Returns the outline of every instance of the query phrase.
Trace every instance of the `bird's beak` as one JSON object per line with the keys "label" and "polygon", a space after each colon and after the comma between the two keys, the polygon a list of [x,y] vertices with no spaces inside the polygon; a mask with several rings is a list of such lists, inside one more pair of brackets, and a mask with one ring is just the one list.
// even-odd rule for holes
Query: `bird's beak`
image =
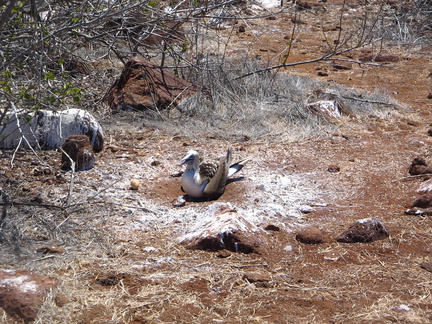
{"label": "bird's beak", "polygon": [[188,155],[184,157],[180,162],[180,164],[181,166],[185,164],[191,159],[190,155]]}

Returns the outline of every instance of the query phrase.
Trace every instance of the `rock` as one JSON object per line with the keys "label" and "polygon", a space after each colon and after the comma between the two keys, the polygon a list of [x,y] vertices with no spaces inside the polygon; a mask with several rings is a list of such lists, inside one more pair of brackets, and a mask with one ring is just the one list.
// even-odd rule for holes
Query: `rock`
{"label": "rock", "polygon": [[424,262],[420,264],[420,267],[425,270],[431,272],[432,272],[432,262]]}
{"label": "rock", "polygon": [[431,193],[432,191],[432,179],[429,179],[421,183],[416,191],[416,192],[420,194],[424,194]]}
{"label": "rock", "polygon": [[309,97],[307,106],[314,114],[323,118],[329,122],[336,122],[342,117],[342,113],[345,109],[340,97],[326,89],[316,88],[309,91],[308,95]]}
{"label": "rock", "polygon": [[392,310],[398,313],[402,313],[409,312],[412,310],[408,305],[402,304],[397,306],[396,306],[391,309]]}
{"label": "rock", "polygon": [[336,165],[329,165],[327,169],[328,172],[335,173],[340,172],[340,167]]}
{"label": "rock", "polygon": [[227,258],[231,256],[232,254],[229,250],[223,249],[222,251],[221,249],[217,256],[219,258]]}
{"label": "rock", "polygon": [[417,207],[420,208],[425,208],[432,207],[432,193],[427,193],[415,199],[411,206],[411,208]]}
{"label": "rock", "polygon": [[197,92],[197,88],[191,83],[178,77],[174,74],[157,66],[148,60],[137,57],[132,57],[126,64],[120,76],[111,87],[105,95],[103,99],[107,101],[112,110],[130,110],[163,109],[169,106],[176,106],[184,99],[193,95]]}
{"label": "rock", "polygon": [[208,210],[202,219],[197,222],[186,234],[179,238],[179,242],[193,249],[199,249],[211,251],[217,251],[225,249],[235,252],[250,253],[260,253],[265,251],[267,242],[264,231],[252,223],[248,216],[232,207],[230,204],[217,202],[209,206]]}
{"label": "rock", "polygon": [[117,275],[109,275],[103,278],[96,278],[96,282],[103,286],[112,286],[116,285],[120,282],[121,276]]}
{"label": "rock", "polygon": [[270,191],[270,189],[267,185],[263,184],[258,184],[256,188],[263,191],[268,192]]}
{"label": "rock", "polygon": [[174,201],[172,203],[174,207],[184,207],[186,205],[186,201],[183,197],[179,197]]}
{"label": "rock", "polygon": [[384,54],[379,55],[375,55],[371,54],[372,55],[364,55],[360,57],[359,58],[360,61],[365,62],[369,61],[372,62],[378,62],[385,63],[396,62],[400,61],[400,57],[393,55],[382,55]]}
{"label": "rock", "polygon": [[306,227],[296,234],[296,240],[302,243],[307,244],[319,244],[324,242],[324,236],[322,231],[318,228],[314,226],[310,226]]}
{"label": "rock", "polygon": [[55,301],[54,299],[56,305],[59,307],[63,307],[65,305],[69,302],[69,300],[66,296],[62,294],[58,294],[57,296],[56,294]]}
{"label": "rock", "polygon": [[314,208],[311,206],[305,205],[303,205],[299,207],[300,212],[305,213],[303,214],[307,214],[310,213],[314,211]]}
{"label": "rock", "polygon": [[[19,123],[23,134],[31,146],[35,149],[43,149],[50,150],[60,148],[64,143],[67,137],[71,135],[88,135],[94,152],[100,152],[103,148],[104,138],[104,134],[100,125],[92,115],[85,110],[75,109],[60,111],[52,111],[44,110],[21,113],[18,116]],[[21,138],[21,134],[17,125],[17,120],[15,114],[8,112],[0,125],[0,149],[15,149],[19,143]],[[9,135],[4,137],[7,133]]]}
{"label": "rock", "polygon": [[66,140],[62,147],[63,150],[62,155],[62,160],[61,169],[66,170],[70,170],[72,166],[71,158],[75,164],[75,171],[79,171],[88,170],[93,168],[95,160],[95,155],[91,146],[90,141],[87,135],[70,135]]}
{"label": "rock", "polygon": [[44,246],[36,250],[37,253],[48,254],[61,254],[65,252],[65,249],[62,248],[56,245],[51,245],[47,246]]}
{"label": "rock", "polygon": [[419,157],[415,157],[417,158],[414,158],[410,166],[409,170],[409,174],[412,175],[428,174],[432,174],[432,168],[428,166],[426,162],[423,158]]}
{"label": "rock", "polygon": [[383,239],[388,237],[389,235],[388,231],[386,227],[380,220],[373,218],[366,218],[358,220],[352,225],[336,239],[338,242],[349,243],[355,243],[360,242],[365,243]]}
{"label": "rock", "polygon": [[327,120],[327,121],[332,122],[336,121],[340,119],[342,115],[341,111],[341,107],[338,101],[336,100],[322,100],[308,104],[308,108],[315,114],[322,117]]}
{"label": "rock", "polygon": [[24,270],[5,270],[0,272],[0,307],[9,315],[18,320],[23,320],[26,324],[36,319],[39,309],[42,305],[45,297],[50,290],[58,285],[58,280],[40,275]]}
{"label": "rock", "polygon": [[138,189],[140,185],[140,181],[137,179],[132,179],[130,182],[130,188],[133,190],[138,190]]}
{"label": "rock", "polygon": [[272,224],[269,224],[263,228],[267,231],[280,231],[280,227],[277,226]]}
{"label": "rock", "polygon": [[248,272],[243,275],[243,279],[255,285],[256,287],[261,288],[267,288],[272,287],[275,285],[271,283],[271,278],[268,274],[260,272]]}

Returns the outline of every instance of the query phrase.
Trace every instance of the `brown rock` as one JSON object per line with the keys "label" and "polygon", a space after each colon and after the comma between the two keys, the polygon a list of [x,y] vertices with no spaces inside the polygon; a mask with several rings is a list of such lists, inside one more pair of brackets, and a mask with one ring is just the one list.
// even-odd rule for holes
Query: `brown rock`
{"label": "brown rock", "polygon": [[275,285],[271,282],[271,278],[268,274],[260,272],[249,272],[244,274],[243,279],[249,282],[249,283],[253,283],[256,287],[261,288],[267,288],[272,287]]}
{"label": "brown rock", "polygon": [[48,246],[44,246],[40,248],[37,249],[36,252],[46,254],[57,254],[55,253],[61,254],[65,252],[65,249],[62,248],[56,245],[50,245]]}
{"label": "brown rock", "polygon": [[327,169],[328,172],[335,173],[340,172],[340,167],[336,165],[329,165]]}
{"label": "brown rock", "polygon": [[432,272],[432,262],[424,262],[420,264],[420,267],[430,272]]}
{"label": "brown rock", "polygon": [[154,108],[162,109],[172,105],[176,106],[184,99],[196,93],[198,89],[191,83],[178,77],[174,74],[155,65],[151,62],[143,58],[133,57],[128,61],[123,70],[121,75],[111,87],[104,97],[112,110],[127,110],[132,109],[137,110],[156,109]]}
{"label": "brown rock", "polygon": [[374,218],[365,218],[357,221],[352,225],[336,239],[338,242],[349,243],[355,243],[360,242],[365,243],[383,239],[388,237],[389,235],[388,231],[385,225],[380,221]]}
{"label": "brown rock", "polygon": [[302,243],[307,244],[319,244],[324,242],[324,236],[322,231],[318,228],[314,226],[308,226],[300,231],[300,232],[296,234],[296,240]]}
{"label": "brown rock", "polygon": [[280,231],[280,227],[277,226],[272,224],[269,224],[263,228],[267,231]]}
{"label": "brown rock", "polygon": [[415,199],[411,206],[411,208],[417,207],[420,208],[425,208],[432,207],[432,193],[427,193]]}
{"label": "brown rock", "polygon": [[61,169],[66,170],[70,170],[72,166],[71,159],[75,162],[75,171],[79,171],[91,169],[93,167],[95,160],[95,156],[91,145],[88,136],[84,135],[70,135],[66,140],[62,147],[63,151],[62,156],[62,162]]}
{"label": "brown rock", "polygon": [[69,300],[66,296],[62,294],[57,294],[59,295],[56,295],[55,299],[55,303],[58,307],[62,307],[68,303],[69,301]]}
{"label": "brown rock", "polygon": [[9,315],[18,320],[22,320],[26,323],[28,323],[35,320],[45,297],[49,291],[51,289],[58,285],[58,279],[46,277],[24,270],[6,270],[4,271],[0,271],[0,307]]}
{"label": "brown rock", "polygon": [[432,168],[428,166],[426,162],[423,158],[419,157],[415,157],[417,158],[414,158],[410,166],[409,170],[409,174],[411,175],[430,174],[432,173]]}
{"label": "brown rock", "polygon": [[205,216],[192,228],[186,234],[179,238],[180,243],[184,244],[191,249],[199,249],[211,251],[217,251],[225,249],[233,252],[250,253],[263,253],[267,248],[267,243],[264,231],[249,221],[246,215],[232,208],[230,204],[216,202],[210,206]]}
{"label": "brown rock", "polygon": [[229,250],[223,249],[222,251],[221,249],[217,256],[219,258],[227,258],[231,256],[232,254]]}
{"label": "brown rock", "polygon": [[393,55],[364,55],[360,57],[359,56],[359,60],[365,62],[367,61],[385,63],[396,62],[400,61],[400,57]]}
{"label": "brown rock", "polygon": [[336,31],[340,30],[340,27],[335,25],[329,25],[325,26],[322,28],[323,32]]}

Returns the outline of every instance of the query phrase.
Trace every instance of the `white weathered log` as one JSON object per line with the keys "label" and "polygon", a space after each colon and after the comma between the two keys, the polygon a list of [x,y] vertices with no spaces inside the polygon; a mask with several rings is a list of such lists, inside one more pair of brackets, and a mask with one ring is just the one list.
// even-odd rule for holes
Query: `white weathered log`
{"label": "white weathered log", "polygon": [[[5,117],[0,125],[0,149],[15,149],[20,142],[20,139],[24,136],[29,144],[35,149],[56,149],[61,147],[69,135],[87,135],[95,152],[101,151],[103,147],[104,136],[102,128],[95,118],[88,111],[77,109],[70,109],[62,111],[50,111],[46,110],[26,112],[15,115],[15,113],[8,113]],[[20,128],[17,123],[17,115],[19,122]]]}

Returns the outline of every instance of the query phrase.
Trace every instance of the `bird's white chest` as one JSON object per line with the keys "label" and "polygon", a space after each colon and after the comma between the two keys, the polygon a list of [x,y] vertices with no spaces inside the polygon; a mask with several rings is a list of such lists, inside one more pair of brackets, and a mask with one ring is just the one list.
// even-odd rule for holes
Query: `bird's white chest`
{"label": "bird's white chest", "polygon": [[207,185],[207,181],[201,182],[199,177],[199,173],[194,169],[186,169],[184,174],[182,178],[182,187],[185,192],[190,196],[198,198],[203,196],[203,192],[206,185]]}

